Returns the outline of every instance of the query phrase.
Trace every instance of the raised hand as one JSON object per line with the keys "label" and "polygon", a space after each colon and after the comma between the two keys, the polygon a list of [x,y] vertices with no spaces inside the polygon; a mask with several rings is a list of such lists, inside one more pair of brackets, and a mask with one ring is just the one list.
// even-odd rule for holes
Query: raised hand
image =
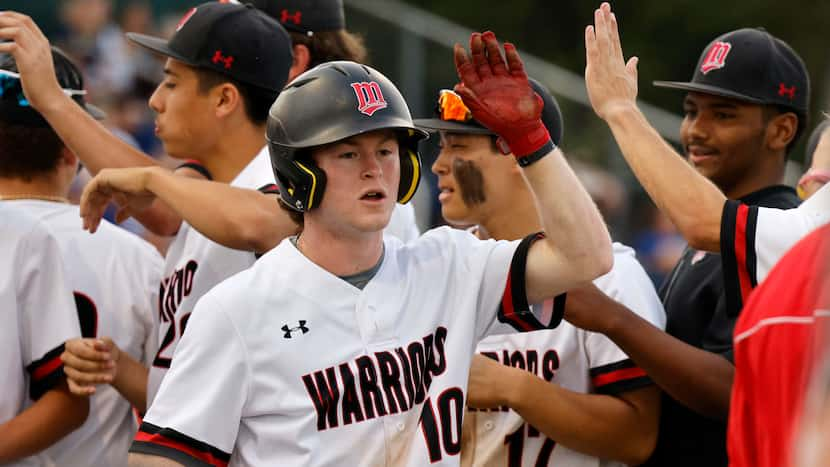
{"label": "raised hand", "polygon": [[87,184],[81,197],[80,208],[80,213],[83,220],[83,228],[93,233],[97,230],[106,208],[110,201],[115,201],[119,208],[116,217],[116,221],[120,222],[150,207],[156,199],[156,195],[146,189],[147,171],[155,169],[151,167],[137,167],[135,168],[107,169],[102,170]]}
{"label": "raised hand", "polygon": [[455,44],[454,55],[457,72],[461,82],[455,86],[455,90],[462,98],[475,119],[504,139],[513,154],[519,158],[533,153],[550,142],[550,136],[541,121],[543,101],[531,88],[522,62],[514,46],[508,42],[504,44],[505,60],[502,56],[499,44],[494,33],[488,31],[482,34],[473,32],[470,41],[470,57],[461,45]]}
{"label": "raised hand", "polygon": [[23,89],[28,101],[36,110],[43,111],[43,106],[52,103],[57,104],[60,100],[69,98],[63,92],[55,76],[51,47],[48,40],[33,20],[28,16],[12,11],[1,11],[0,16],[0,39],[9,42],[0,42],[0,53],[7,53],[13,56],[17,65]]}
{"label": "raised hand", "polygon": [[115,378],[120,351],[110,338],[97,339],[78,338],[69,340],[65,344],[65,350],[61,356],[69,388],[73,394],[81,396],[89,396],[96,392],[95,386],[99,384],[108,384],[113,382]]}
{"label": "raised hand", "polygon": [[594,26],[587,26],[585,32],[586,62],[585,80],[590,101],[594,110],[600,118],[607,119],[616,110],[636,105],[636,99],[638,91],[637,78],[637,57],[630,58],[627,63],[624,58],[619,35],[617,20],[608,3],[604,1],[594,15]]}

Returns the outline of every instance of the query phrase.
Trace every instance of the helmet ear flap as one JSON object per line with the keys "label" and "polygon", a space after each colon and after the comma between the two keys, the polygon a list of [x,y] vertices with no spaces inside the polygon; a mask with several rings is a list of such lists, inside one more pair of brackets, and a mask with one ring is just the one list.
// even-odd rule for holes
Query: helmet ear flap
{"label": "helmet ear flap", "polygon": [[400,159],[400,178],[397,202],[401,204],[405,204],[411,200],[415,193],[419,184],[421,173],[421,164],[418,152],[414,150],[408,145],[402,145]]}
{"label": "helmet ear flap", "polygon": [[[271,145],[272,162],[281,199],[286,205],[299,212],[305,212],[318,206],[322,201],[327,179],[325,173],[308,158],[301,156],[296,160],[296,151],[275,145]],[[277,154],[283,152],[287,154]]]}
{"label": "helmet ear flap", "polygon": [[326,174],[309,159],[305,160],[296,160],[292,162],[297,169],[303,184],[303,190],[299,193],[302,197],[300,200],[303,206],[302,212],[318,207],[322,201],[325,189],[327,179]]}

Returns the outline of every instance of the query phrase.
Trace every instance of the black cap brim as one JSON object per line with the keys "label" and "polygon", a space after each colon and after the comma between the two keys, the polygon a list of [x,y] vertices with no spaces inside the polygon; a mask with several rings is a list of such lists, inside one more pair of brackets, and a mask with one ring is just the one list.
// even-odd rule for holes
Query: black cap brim
{"label": "black cap brim", "polygon": [[175,59],[190,65],[195,65],[191,60],[170,49],[168,40],[143,34],[133,33],[127,33],[126,35],[129,40],[143,47],[152,51]]}
{"label": "black cap brim", "polygon": [[461,122],[443,120],[436,118],[430,119],[414,119],[413,122],[416,126],[431,131],[445,131],[457,133],[479,134],[486,135],[495,135],[495,133],[486,128],[477,125],[473,125]]}
{"label": "black cap brim", "polygon": [[698,83],[688,82],[658,81],[654,81],[653,85],[657,87],[676,89],[720,96],[739,100],[755,104],[764,104],[762,100],[743,94],[717,87]]}

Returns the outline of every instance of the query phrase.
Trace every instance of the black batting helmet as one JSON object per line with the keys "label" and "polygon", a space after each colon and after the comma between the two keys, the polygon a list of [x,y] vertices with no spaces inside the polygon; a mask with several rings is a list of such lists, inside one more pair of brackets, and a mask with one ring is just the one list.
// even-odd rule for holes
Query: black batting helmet
{"label": "black batting helmet", "polygon": [[400,182],[397,201],[402,204],[408,202],[416,191],[420,177],[421,165],[417,149],[419,141],[427,137],[427,133],[415,127],[405,100],[393,83],[378,71],[368,66],[348,61],[335,61],[322,64],[295,78],[280,94],[270,109],[266,133],[272,165],[282,201],[301,213],[321,204],[326,184],[325,173],[314,164],[309,149],[372,131],[386,129],[397,130],[400,150]]}

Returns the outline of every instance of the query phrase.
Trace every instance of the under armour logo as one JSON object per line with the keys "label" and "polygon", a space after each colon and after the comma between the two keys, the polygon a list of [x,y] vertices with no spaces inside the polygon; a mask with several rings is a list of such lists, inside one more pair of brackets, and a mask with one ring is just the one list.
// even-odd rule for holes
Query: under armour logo
{"label": "under armour logo", "polygon": [[700,67],[700,70],[704,75],[713,70],[723,68],[725,64],[725,61],[731,49],[731,44],[727,42],[717,42],[713,43]]}
{"label": "under armour logo", "polygon": [[786,87],[784,83],[779,83],[778,95],[782,97],[787,96],[792,101],[795,97],[796,90],[796,86],[794,85],[790,87]]}
{"label": "under armour logo", "polygon": [[287,324],[282,326],[281,328],[284,332],[284,338],[288,339],[292,338],[292,333],[297,331],[301,331],[303,335],[309,332],[309,328],[305,326],[307,320],[298,320],[298,326],[291,328],[289,328]]}
{"label": "under armour logo", "polygon": [[292,15],[288,10],[284,9],[281,12],[280,22],[285,23],[290,20],[297,25],[301,25],[302,11],[295,11]]}
{"label": "under armour logo", "polygon": [[230,69],[232,65],[234,60],[234,56],[223,56],[221,50],[216,50],[211,60],[215,64],[223,63],[225,69]]}
{"label": "under armour logo", "polygon": [[351,86],[355,93],[358,100],[358,110],[365,115],[371,116],[377,111],[387,107],[387,103],[377,82],[368,82],[352,83]]}

